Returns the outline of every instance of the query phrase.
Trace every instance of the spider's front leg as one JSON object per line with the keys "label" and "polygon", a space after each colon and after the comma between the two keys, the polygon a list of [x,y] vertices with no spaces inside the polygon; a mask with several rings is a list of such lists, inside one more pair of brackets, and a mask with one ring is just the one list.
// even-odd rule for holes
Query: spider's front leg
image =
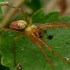
{"label": "spider's front leg", "polygon": [[15,7],[9,4],[2,4],[4,5],[0,5],[1,6],[8,6],[12,8],[16,9],[20,11],[25,21],[26,21],[26,16],[25,18],[24,10],[18,7]]}
{"label": "spider's front leg", "polygon": [[39,28],[43,30],[47,29],[50,28],[48,29],[55,28],[70,28],[70,24],[69,24],[66,22],[55,22],[51,24],[44,24],[38,25]]}
{"label": "spider's front leg", "polygon": [[8,31],[18,33],[22,34],[22,32],[10,29],[6,28],[0,28],[0,32],[3,31]]}
{"label": "spider's front leg", "polygon": [[42,52],[46,58],[52,68],[52,70],[54,70],[54,69],[53,65],[51,61],[48,57],[44,50],[43,49],[40,44],[32,34],[28,36],[32,41],[33,42],[34,42],[36,46],[37,44],[37,46]]}
{"label": "spider's front leg", "polygon": [[[9,7],[14,9],[9,10],[7,14],[5,16],[2,22],[1,21],[1,26],[4,27],[6,27],[8,24],[11,18],[12,17],[15,15],[12,15],[16,13],[14,12],[20,11],[23,17],[24,21],[26,21],[26,17],[24,11],[24,10],[19,7],[16,6],[18,5],[14,6],[13,6],[9,4],[4,4],[0,5],[1,6],[9,6]],[[23,1],[24,0],[22,0],[22,1]],[[20,2],[21,2],[21,1],[20,0]]]}
{"label": "spider's front leg", "polygon": [[70,61],[67,60],[56,53],[50,48],[51,47],[47,45],[42,39],[38,38],[33,34],[33,36],[36,40],[38,42],[42,44],[42,46],[43,44],[45,48],[51,52],[51,53],[59,58],[68,64],[70,64]]}
{"label": "spider's front leg", "polygon": [[14,57],[14,61],[15,67],[17,65],[16,62],[16,40],[20,38],[24,37],[24,35],[20,35],[20,36],[15,37],[13,41],[13,49]]}

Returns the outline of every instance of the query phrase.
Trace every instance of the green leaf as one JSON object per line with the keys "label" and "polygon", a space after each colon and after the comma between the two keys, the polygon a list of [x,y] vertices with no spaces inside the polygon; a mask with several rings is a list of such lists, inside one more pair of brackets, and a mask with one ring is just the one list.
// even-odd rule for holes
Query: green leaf
{"label": "green leaf", "polygon": [[[52,70],[52,69],[49,64],[45,57],[36,45],[27,37],[21,38],[16,41],[16,48],[15,53],[16,51],[16,57],[15,59],[17,64],[15,68],[14,57],[14,46],[13,41],[15,37],[21,35],[19,34],[14,32],[10,32],[4,31],[2,33],[1,31],[0,38],[0,49],[2,57],[1,58],[1,64],[7,67],[9,67],[10,70],[16,70],[17,65],[20,64],[22,68],[22,70]],[[69,27],[68,29],[59,29],[55,28],[57,29],[47,29],[47,32],[43,38],[42,38],[46,43],[47,44],[53,49],[56,53],[65,58],[69,61],[70,61],[70,38],[69,40],[70,36],[70,31]],[[52,54],[51,52],[44,48],[45,47],[41,45],[45,51],[49,58],[53,64],[54,68],[54,70],[70,70],[70,65],[69,65],[61,60],[57,57]],[[54,22],[59,20],[61,18],[58,18],[58,13],[56,12],[50,12],[53,14],[49,15],[51,14],[44,15],[46,17],[42,17],[43,11],[42,13],[43,10],[39,10],[37,14],[33,14],[36,16],[33,16],[33,22],[37,24],[36,22],[40,22],[41,18],[43,18],[44,21],[42,22]],[[68,17],[66,21],[69,21],[70,20]],[[51,39],[48,37],[52,36],[53,38]],[[35,18],[37,15],[38,17],[35,20]],[[46,16],[48,15],[48,17]],[[47,37],[46,35],[47,33]]]}
{"label": "green leaf", "polygon": [[43,16],[41,20],[43,20],[40,22],[44,23],[49,22],[57,22],[58,21],[59,11],[55,11],[57,12],[50,12],[47,14]]}
{"label": "green leaf", "polygon": [[0,0],[0,2],[5,2],[5,0]]}
{"label": "green leaf", "polygon": [[42,1],[40,0],[25,0],[25,2],[24,2],[26,6],[30,7],[33,11],[34,12],[38,10],[42,7]]}
{"label": "green leaf", "polygon": [[43,9],[41,9],[39,10],[32,15],[33,23],[40,23],[53,22],[57,22],[58,21],[59,11],[54,12],[50,12],[44,15],[43,13]]}
{"label": "green leaf", "polygon": [[43,9],[41,9],[39,10],[32,15],[32,22],[35,23],[39,23],[40,20],[41,22],[41,18],[43,13]]}
{"label": "green leaf", "polygon": [[59,22],[70,22],[69,18],[70,20],[70,16],[63,16],[65,17],[61,17],[59,20]]}

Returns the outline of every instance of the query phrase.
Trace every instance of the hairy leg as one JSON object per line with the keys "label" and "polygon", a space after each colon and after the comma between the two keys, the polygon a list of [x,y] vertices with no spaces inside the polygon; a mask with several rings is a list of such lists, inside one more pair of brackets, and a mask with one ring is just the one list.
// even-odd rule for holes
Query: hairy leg
{"label": "hairy leg", "polygon": [[16,67],[16,40],[20,38],[24,37],[24,35],[20,35],[20,36],[15,37],[13,41],[13,47],[14,59],[14,63]]}
{"label": "hairy leg", "polygon": [[24,20],[25,22],[26,20],[26,16],[25,18],[24,10],[18,7],[15,7],[11,5],[7,4],[2,4],[4,5],[0,5],[1,6],[8,6],[15,9],[19,10],[23,16]]}
{"label": "hairy leg", "polygon": [[42,52],[46,58],[52,68],[52,70],[54,70],[53,65],[51,61],[48,57],[47,55],[41,46],[37,40],[34,39],[36,38],[32,35],[28,37],[33,41],[31,42],[34,42],[36,46],[37,44],[37,46]]}
{"label": "hairy leg", "polygon": [[70,64],[69,60],[68,62],[67,60],[56,53],[50,48],[51,47],[47,45],[42,39],[38,38],[33,34],[32,34],[36,40],[37,41],[43,45],[44,45],[45,48],[49,50],[52,54],[56,56],[65,62],[69,64]]}
{"label": "hairy leg", "polygon": [[63,22],[60,24],[55,24],[57,23],[53,24],[44,24],[38,25],[39,28],[43,30],[47,29],[56,28],[70,28],[70,24],[65,23],[64,25]]}
{"label": "hairy leg", "polygon": [[22,32],[10,29],[6,28],[0,28],[0,31],[8,31],[18,33],[22,34]]}

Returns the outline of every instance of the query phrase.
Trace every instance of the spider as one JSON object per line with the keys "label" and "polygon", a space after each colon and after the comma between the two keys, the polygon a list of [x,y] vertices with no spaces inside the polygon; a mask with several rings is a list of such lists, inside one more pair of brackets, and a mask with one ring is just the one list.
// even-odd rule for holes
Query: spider
{"label": "spider", "polygon": [[[9,7],[14,8],[18,10],[22,13],[24,20],[20,20],[12,22],[10,25],[10,29],[4,28],[0,28],[2,30],[10,31],[18,33],[21,33],[21,35],[14,38],[13,42],[14,50],[13,49],[14,53],[13,51],[14,55],[14,63],[16,67],[16,40],[19,38],[25,37],[26,36],[39,48],[44,55],[50,66],[51,66],[52,70],[54,70],[54,67],[51,61],[44,50],[41,46],[41,44],[54,55],[58,57],[60,59],[68,64],[70,64],[70,62],[55,52],[54,52],[46,42],[42,40],[42,36],[43,36],[41,31],[43,30],[43,31],[49,28],[69,28],[70,26],[70,25],[66,24],[66,22],[60,22],[62,23],[56,22],[57,23],[48,24],[44,23],[46,24],[36,25],[32,23],[32,19],[30,17],[30,24],[27,24],[24,12],[25,11],[20,8],[16,7],[15,7],[11,5],[7,4],[4,4],[0,6],[11,6]],[[17,67],[18,69],[18,66]]]}

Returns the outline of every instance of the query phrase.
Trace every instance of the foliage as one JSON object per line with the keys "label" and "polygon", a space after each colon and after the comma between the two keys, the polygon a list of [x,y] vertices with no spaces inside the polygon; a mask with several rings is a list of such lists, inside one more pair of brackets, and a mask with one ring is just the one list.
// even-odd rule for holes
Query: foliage
{"label": "foliage", "polygon": [[[22,70],[52,70],[52,69],[47,61],[45,57],[42,53],[33,42],[30,41],[29,38],[25,37],[24,38],[18,39],[16,42],[16,56],[17,66],[20,63],[22,67]],[[70,47],[70,29],[47,29],[47,37],[46,34],[43,38],[44,42],[45,40],[46,42],[55,52],[59,54],[63,57],[68,59],[69,61],[70,59],[70,49],[69,51]],[[1,31],[0,34],[0,49],[1,61],[1,65],[8,67],[11,70],[16,70],[16,67],[15,69],[13,58],[14,60],[13,45],[13,41],[14,37],[18,36],[19,35],[21,34],[17,34],[13,32],[3,31]],[[39,10],[32,15],[32,18],[33,24],[42,24],[52,22],[57,22],[61,21],[64,22],[62,21],[66,22],[68,21],[69,23],[70,17],[66,16],[66,17],[59,18],[59,13],[58,11],[54,12],[51,12],[47,14],[43,14],[43,9],[41,9]],[[44,49],[46,52],[49,58],[52,62],[54,66],[54,69],[57,70],[68,70],[70,69],[70,65],[69,65],[58,58],[50,53],[51,52],[47,51],[48,50],[44,48]],[[53,38],[51,39],[49,39],[49,36],[53,36]],[[6,69],[5,69],[3,70],[8,70]]]}
{"label": "foliage", "polygon": [[38,10],[42,7],[42,0],[25,0],[25,3],[24,4],[32,9],[33,13],[34,12]]}

